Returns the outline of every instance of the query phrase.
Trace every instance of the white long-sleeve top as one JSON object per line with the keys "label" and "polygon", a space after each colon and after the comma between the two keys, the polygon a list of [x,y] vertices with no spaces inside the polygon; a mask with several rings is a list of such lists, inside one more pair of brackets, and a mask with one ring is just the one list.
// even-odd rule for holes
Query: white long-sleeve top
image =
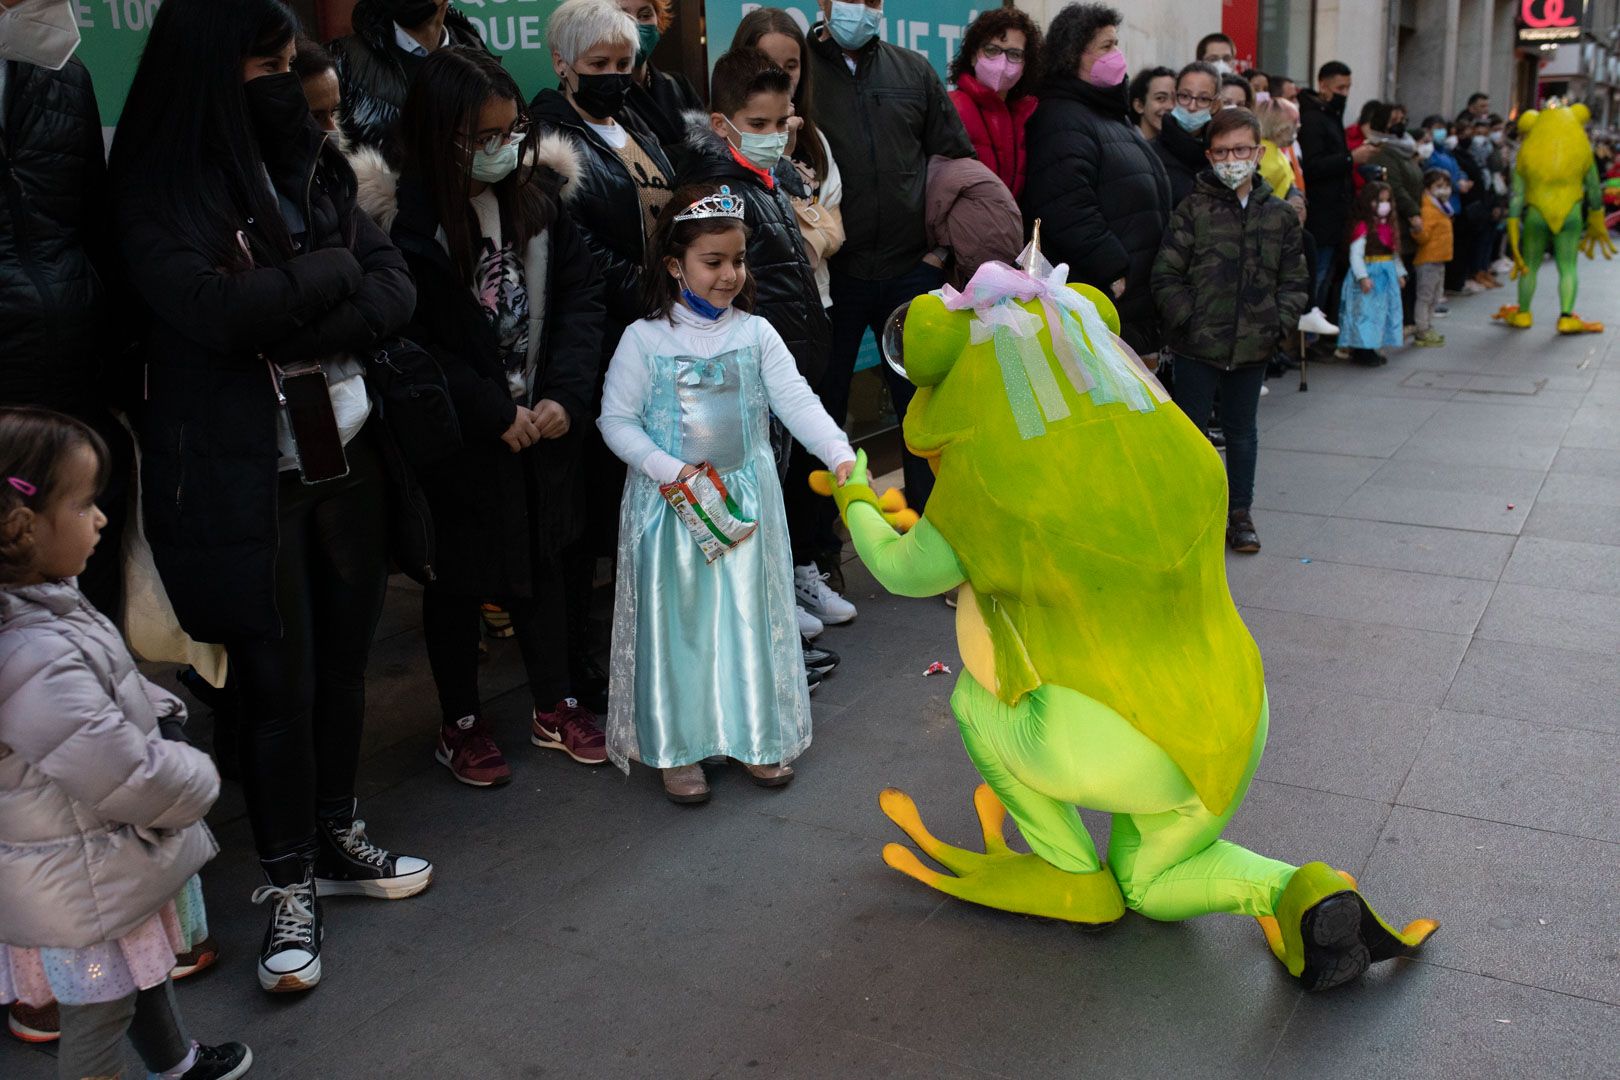
{"label": "white long-sleeve top", "polygon": [[626,329],[613,356],[606,377],[598,426],[609,448],[628,465],[643,472],[660,485],[675,482],[686,463],[660,449],[646,432],[643,418],[652,384],[651,358],[657,356],[711,359],[729,351],[757,344],[760,353],[761,375],[772,411],[800,442],[832,469],[856,457],[841,427],[834,421],[798,371],[794,359],[775,329],[765,320],[731,307],[719,320],[705,320],[682,305],[675,306],[672,320],[640,320]]}

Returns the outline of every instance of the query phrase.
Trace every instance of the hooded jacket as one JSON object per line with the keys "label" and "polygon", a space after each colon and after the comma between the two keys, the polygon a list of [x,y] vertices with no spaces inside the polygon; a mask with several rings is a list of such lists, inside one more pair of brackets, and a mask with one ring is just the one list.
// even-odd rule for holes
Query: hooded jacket
{"label": "hooded jacket", "polygon": [[979,159],[1004,183],[1015,199],[1023,192],[1027,160],[1026,125],[1038,104],[1038,99],[1031,93],[1005,100],[969,73],[963,73],[949,96],[957,111]]}
{"label": "hooded jacket", "polygon": [[219,776],[209,756],[183,742],[163,739],[159,725],[184,722],[182,701],[141,676],[117,629],[91,606],[71,581],[0,588],[0,898],[0,943],[22,947],[83,948],[125,937],[162,908],[218,849],[202,818],[219,794]]}
{"label": "hooded jacket", "polygon": [[1227,370],[1266,364],[1285,335],[1292,333],[1308,305],[1308,275],[1303,254],[1303,234],[1294,208],[1273,194],[1265,181],[1256,175],[1245,206],[1236,194],[1207,170],[1197,178],[1194,192],[1175,209],[1152,270],[1151,291],[1157,302],[1169,348],[1177,355]]}
{"label": "hooded jacket", "polygon": [[787,344],[801,374],[813,388],[819,384],[826,367],[831,341],[831,322],[820,300],[820,294],[790,198],[804,195],[797,171],[787,159],[779,159],[768,184],[756,170],[738,160],[729,143],[711,131],[707,114],[688,113],[682,171],[677,186],[700,181],[728,184],[745,199],[745,222],[748,228],[747,267],[754,279],[755,302],[751,313],[767,320]]}
{"label": "hooded jacket", "polygon": [[1125,278],[1125,292],[1115,301],[1122,324],[1121,336],[1140,354],[1156,353],[1160,347],[1156,310],[1147,282],[1170,214],[1171,196],[1168,178],[1158,156],[1130,120],[1125,84],[1101,89],[1070,75],[1050,77],[1042,86],[1040,103],[1028,125],[1029,150],[1028,179],[1022,203],[1027,227],[1042,220],[1042,246],[1051,263],[1068,263],[1070,281],[1090,284],[1106,292],[1115,280]]}
{"label": "hooded jacket", "polygon": [[1190,133],[1168,114],[1163,120],[1159,136],[1151,143],[1166,171],[1170,186],[1172,207],[1178,205],[1193,191],[1197,175],[1208,167],[1202,133]]}
{"label": "hooded jacket", "polygon": [[[335,59],[340,86],[341,125],[354,145],[386,148],[398,122],[412,78],[423,60],[400,49],[395,39],[395,25],[376,0],[359,0],[352,13],[352,34],[332,41],[329,47]],[[449,46],[487,50],[480,35],[468,18],[452,4],[446,15],[444,27],[449,35]]]}
{"label": "hooded jacket", "polygon": [[1022,218],[1017,205],[1004,183],[981,161],[973,158],[940,157],[931,158],[927,194],[927,224],[929,244],[951,248],[950,284],[962,289],[981,264],[994,260],[1013,264],[1024,245]]}
{"label": "hooded jacket", "polygon": [[567,137],[550,133],[537,141],[535,179],[553,201],[555,220],[529,242],[523,254],[524,278],[530,301],[529,358],[537,363],[534,390],[525,407],[550,398],[569,414],[570,431],[515,454],[499,439],[517,415],[499,345],[487,314],[458,272],[442,242],[439,213],[425,186],[413,176],[397,177],[377,153],[358,153],[354,159],[362,209],[390,232],[417,283],[416,309],[403,334],[438,357],[460,424],[464,446],[445,462],[421,470],[418,476],[432,512],[437,549],[437,585],[449,592],[486,597],[531,595],[535,555],[553,555],[578,537],[582,528],[581,445],[595,418],[604,315],[601,276],[572,219],[561,207],[581,175],[580,157]]}
{"label": "hooded jacket", "polygon": [[843,50],[818,23],[808,33],[819,129],[825,134],[841,172],[845,194],[841,209],[846,236],[844,247],[829,260],[833,270],[867,282],[897,279],[912,271],[929,251],[925,236],[925,208],[928,161],[933,156],[971,157],[973,146],[938,76],[921,54],[874,39],[854,54],[855,72],[850,72]]}
{"label": "hooded jacket", "polygon": [[129,320],[110,309],[107,276],[115,271],[101,122],[89,73],[75,57],[60,72],[0,59],[6,70],[5,115],[0,123],[0,403],[40,405],[83,416],[106,404],[110,395],[104,374],[111,372],[128,336]]}
{"label": "hooded jacket", "polygon": [[1402,242],[1402,255],[1410,255],[1417,249],[1409,221],[1411,217],[1420,216],[1423,202],[1422,167],[1416,158],[1416,144],[1409,134],[1398,136],[1367,130],[1366,141],[1378,146],[1378,152],[1371,163],[1384,167],[1386,178],[1392,189]]}
{"label": "hooded jacket", "polygon": [[[622,159],[589,127],[563,95],[553,88],[540,91],[531,105],[532,115],[547,130],[559,132],[571,140],[580,166],[565,207],[602,272],[606,318],[600,365],[603,373],[624,328],[644,315],[641,290],[642,270],[645,259],[644,217],[636,185]],[[627,133],[673,183],[676,175],[656,138],[626,112],[618,118]]]}
{"label": "hooded jacket", "polygon": [[116,192],[117,233],[124,262],[151,314],[144,344],[148,399],[141,427],[143,511],[154,559],[183,629],[197,641],[227,643],[245,638],[278,639],[283,631],[275,602],[275,561],[279,542],[277,394],[267,361],[282,365],[347,353],[365,358],[409,319],[417,295],[402,256],[369,218],[355,210],[355,176],[326,136],[311,126],[304,149],[283,166],[282,190],[306,190],[308,234],[300,253],[278,261],[261,226],[243,214],[236,237],[255,265],[243,271],[223,270],[164,221],[139,176]]}
{"label": "hooded jacket", "polygon": [[1344,247],[1346,226],[1354,196],[1353,164],[1343,122],[1344,98],[1338,97],[1330,104],[1313,91],[1302,90],[1299,95],[1300,118],[1297,140],[1310,202],[1306,225],[1319,246],[1336,249]]}

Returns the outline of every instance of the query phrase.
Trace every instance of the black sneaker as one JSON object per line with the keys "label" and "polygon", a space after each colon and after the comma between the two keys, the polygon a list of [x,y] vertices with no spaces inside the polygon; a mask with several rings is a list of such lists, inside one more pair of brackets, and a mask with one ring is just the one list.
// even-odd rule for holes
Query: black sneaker
{"label": "black sneaker", "polygon": [[813,670],[807,670],[806,675],[809,693],[813,695],[816,692],[823,680],[822,674]]}
{"label": "black sneaker", "polygon": [[1262,548],[1249,510],[1243,509],[1230,511],[1227,528],[1227,544],[1234,552],[1246,554],[1258,553]]}
{"label": "black sneaker", "polygon": [[1226,438],[1223,430],[1217,427],[1212,427],[1206,430],[1206,435],[1213,446],[1219,449],[1226,447]]}
{"label": "black sneaker", "polygon": [[318,829],[318,845],[314,868],[314,883],[318,896],[358,895],[387,899],[403,899],[420,893],[432,882],[433,864],[419,858],[393,854],[371,843],[367,837],[365,822],[357,818],[323,818]]}
{"label": "black sneaker", "polygon": [[829,674],[838,666],[841,660],[837,653],[825,648],[814,645],[805,639],[801,638],[802,649],[805,665],[808,671],[821,675]]}
{"label": "black sneaker", "polygon": [[234,1080],[248,1073],[253,1063],[253,1056],[250,1048],[240,1043],[232,1042],[216,1046],[196,1045],[197,1054],[195,1062],[183,1075],[184,1080]]}
{"label": "black sneaker", "polygon": [[320,949],[322,937],[321,914],[310,866],[303,855],[294,855],[262,862],[269,883],[252,893],[252,903],[273,902],[271,921],[266,931],[257,968],[258,978],[263,989],[270,992],[300,992],[313,988],[321,979]]}

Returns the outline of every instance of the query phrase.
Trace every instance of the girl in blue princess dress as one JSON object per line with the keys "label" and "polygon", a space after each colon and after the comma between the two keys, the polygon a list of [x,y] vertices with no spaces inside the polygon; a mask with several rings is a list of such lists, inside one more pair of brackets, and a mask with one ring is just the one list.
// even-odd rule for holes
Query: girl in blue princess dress
{"label": "girl in blue princess dress", "polygon": [[1350,232],[1349,271],[1342,286],[1339,346],[1351,350],[1353,361],[1364,366],[1376,366],[1388,362],[1379,349],[1401,347],[1403,341],[1401,293],[1407,273],[1400,256],[1401,233],[1394,211],[1392,188],[1383,181],[1368,181],[1357,198]]}
{"label": "girl in blue princess dress", "polygon": [[[626,772],[631,759],[661,770],[666,793],[676,802],[703,802],[710,796],[701,762],[716,755],[735,759],[763,786],[783,786],[794,774],[788,764],[811,742],[811,717],[795,611],[791,553],[767,424],[772,413],[843,481],[855,459],[843,432],[798,372],[793,357],[769,323],[748,313],[754,288],[744,260],[747,242],[742,196],[711,184],[683,187],[663,210],[648,250],[647,317],[626,329],[607,371],[599,425],[608,446],[631,467],[623,498],[612,650],[608,754]],[[658,489],[697,474],[704,463],[716,469],[744,517],[759,524],[754,534],[711,563]]]}

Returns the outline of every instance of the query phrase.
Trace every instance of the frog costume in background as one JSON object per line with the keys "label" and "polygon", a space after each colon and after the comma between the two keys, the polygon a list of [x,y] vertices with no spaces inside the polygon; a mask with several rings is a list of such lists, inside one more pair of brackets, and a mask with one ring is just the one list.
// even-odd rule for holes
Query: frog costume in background
{"label": "frog costume in background", "polygon": [[1515,329],[1529,329],[1533,323],[1531,308],[1541,264],[1550,246],[1559,274],[1560,317],[1556,329],[1561,334],[1603,332],[1603,323],[1584,320],[1573,312],[1578,286],[1578,252],[1593,258],[1600,251],[1607,260],[1617,251],[1605,222],[1600,184],[1592,148],[1584,129],[1591,116],[1586,105],[1577,105],[1526,111],[1516,122],[1524,138],[1515,164],[1507,226],[1513,264],[1512,277],[1519,281],[1518,305],[1505,305],[1492,317]]}
{"label": "frog costume in background", "polygon": [[[1436,926],[1423,919],[1398,932],[1379,919],[1346,876],[1319,862],[1297,868],[1219,839],[1258,766],[1267,733],[1268,705],[1259,651],[1230,598],[1224,572],[1225,473],[1217,453],[1121,340],[1112,303],[1088,285],[1065,286],[1066,267],[1050,268],[1033,244],[1016,267],[986,263],[964,290],[920,296],[892,321],[885,352],[919,389],[905,418],[904,439],[938,474],[925,514],[902,536],[867,483],[864,456],[848,484],[832,489],[862,560],[884,587],[903,596],[931,596],[960,586],[956,628],[964,667],[950,701],[969,755],[986,782],[973,796],[986,841],[983,854],[951,846],[930,835],[910,797],[892,788],[879,797],[883,811],[949,874],[925,866],[910,849],[892,843],[883,850],[888,865],[955,897],[996,908],[1097,927],[1119,919],[1127,908],[1161,921],[1226,911],[1257,917],[1276,956],[1311,990],[1338,985],[1420,944]],[[1105,865],[1075,807],[1113,812],[1112,836]],[[1009,850],[1002,832],[1010,813],[1032,853]]]}

